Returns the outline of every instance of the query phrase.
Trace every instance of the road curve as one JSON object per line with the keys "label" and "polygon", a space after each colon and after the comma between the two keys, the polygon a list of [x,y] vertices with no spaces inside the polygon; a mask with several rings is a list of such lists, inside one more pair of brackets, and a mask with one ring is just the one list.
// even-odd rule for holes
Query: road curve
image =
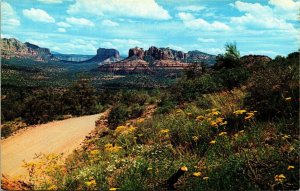
{"label": "road curve", "polygon": [[36,125],[38,126],[32,126],[22,132],[19,133],[4,140],[1,140],[1,173],[14,177],[13,176],[25,175],[25,170],[26,169],[22,168],[23,160],[27,161],[31,161],[35,155],[35,153],[61,153],[68,154],[80,146],[80,143],[84,140],[85,136],[89,134],[95,127],[95,122],[101,114],[95,114],[97,115],[92,115],[73,118],[68,119],[59,121],[50,122],[46,124]]}

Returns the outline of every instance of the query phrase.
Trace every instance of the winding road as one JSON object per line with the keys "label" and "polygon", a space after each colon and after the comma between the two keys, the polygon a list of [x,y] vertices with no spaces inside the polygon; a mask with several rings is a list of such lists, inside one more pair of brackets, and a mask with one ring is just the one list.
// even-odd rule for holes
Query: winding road
{"label": "winding road", "polygon": [[70,154],[72,151],[80,146],[80,144],[84,139],[95,127],[95,121],[99,118],[101,114],[95,114],[97,115],[92,115],[73,118],[57,121],[47,123],[35,126],[30,126],[25,130],[14,135],[4,140],[1,140],[1,170],[2,174],[5,174],[14,177],[14,176],[25,175],[25,170],[22,166],[23,160],[28,161],[32,161],[36,153],[64,153],[64,155]]}

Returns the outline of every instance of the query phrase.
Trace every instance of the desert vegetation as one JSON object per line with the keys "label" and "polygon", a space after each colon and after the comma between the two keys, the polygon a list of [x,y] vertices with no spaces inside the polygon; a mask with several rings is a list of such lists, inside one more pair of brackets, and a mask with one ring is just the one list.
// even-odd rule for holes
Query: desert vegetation
{"label": "desert vegetation", "polygon": [[[165,88],[160,88],[129,90],[107,90],[97,93],[85,83],[80,83],[69,89],[65,89],[61,96],[54,96],[54,99],[68,99],[57,103],[64,107],[64,103],[68,103],[61,114],[82,115],[101,111],[105,108],[110,108],[108,114],[99,119],[95,136],[85,140],[83,148],[76,151],[63,162],[60,155],[40,155],[38,162],[27,162],[23,165],[28,171],[30,178],[29,182],[33,189],[64,190],[167,190],[171,189],[186,190],[294,190],[299,189],[299,110],[299,81],[298,65],[299,53],[293,53],[285,57],[277,57],[271,61],[259,60],[254,64],[248,62],[240,56],[235,44],[227,44],[225,53],[217,57],[218,61],[216,65],[201,72],[194,70],[187,69],[184,75],[173,84]],[[179,169],[184,173],[171,185],[169,179]],[[11,119],[19,117],[36,116],[35,113],[11,117]],[[157,108],[149,113],[149,107]],[[4,120],[9,115],[4,113]],[[50,94],[45,94],[48,99]],[[78,96],[78,90],[82,96]]]}

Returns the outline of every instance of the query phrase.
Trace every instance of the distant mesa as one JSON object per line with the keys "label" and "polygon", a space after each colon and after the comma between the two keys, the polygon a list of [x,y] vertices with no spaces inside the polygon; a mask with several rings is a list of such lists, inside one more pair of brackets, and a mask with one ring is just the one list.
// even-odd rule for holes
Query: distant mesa
{"label": "distant mesa", "polygon": [[97,54],[95,56],[88,60],[82,62],[96,62],[102,64],[109,63],[113,62],[120,61],[120,55],[118,50],[114,49],[99,48],[97,51]]}
{"label": "distant mesa", "polygon": [[1,41],[1,52],[2,58],[9,59],[13,57],[32,58],[37,61],[42,61],[57,60],[51,53],[49,49],[47,48],[42,48],[36,45],[32,44],[28,42],[24,43],[16,39],[12,38],[6,39],[8,38],[2,38]]}

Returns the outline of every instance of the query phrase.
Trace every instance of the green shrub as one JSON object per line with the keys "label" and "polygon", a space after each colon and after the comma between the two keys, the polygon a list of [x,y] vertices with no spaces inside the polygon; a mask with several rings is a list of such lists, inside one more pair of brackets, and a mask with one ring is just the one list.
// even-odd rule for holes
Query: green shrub
{"label": "green shrub", "polygon": [[248,78],[249,78],[250,74],[250,73],[246,68],[242,67],[234,67],[236,68],[232,68],[226,69],[228,68],[223,68],[215,72],[213,75],[216,81],[220,84],[226,89],[232,90],[234,87],[238,87],[245,83]]}
{"label": "green shrub", "polygon": [[280,58],[280,63],[276,60],[270,63],[268,66],[264,67],[257,71],[256,70],[248,81],[247,89],[247,93],[245,100],[245,105],[253,110],[257,110],[259,115],[264,118],[272,118],[282,116],[289,117],[298,116],[299,103],[298,99],[299,97],[299,82],[298,84],[299,77],[298,68],[298,64],[288,65],[290,64],[283,62]]}
{"label": "green shrub", "polygon": [[215,92],[216,91],[220,89],[219,85],[211,75],[207,74],[206,74],[194,79],[188,79],[190,80],[183,78],[181,79],[175,84],[171,87],[171,96],[176,100],[179,102],[187,101],[191,101],[194,100],[202,94]]}
{"label": "green shrub", "polygon": [[143,113],[145,109],[145,107],[143,106],[138,105],[140,104],[134,104],[129,108],[130,110],[130,118],[136,118],[140,117]]}
{"label": "green shrub", "polygon": [[123,104],[118,104],[114,106],[109,113],[108,118],[108,122],[111,128],[113,129],[120,124],[126,121],[128,118],[130,114],[130,113],[127,106]]}

